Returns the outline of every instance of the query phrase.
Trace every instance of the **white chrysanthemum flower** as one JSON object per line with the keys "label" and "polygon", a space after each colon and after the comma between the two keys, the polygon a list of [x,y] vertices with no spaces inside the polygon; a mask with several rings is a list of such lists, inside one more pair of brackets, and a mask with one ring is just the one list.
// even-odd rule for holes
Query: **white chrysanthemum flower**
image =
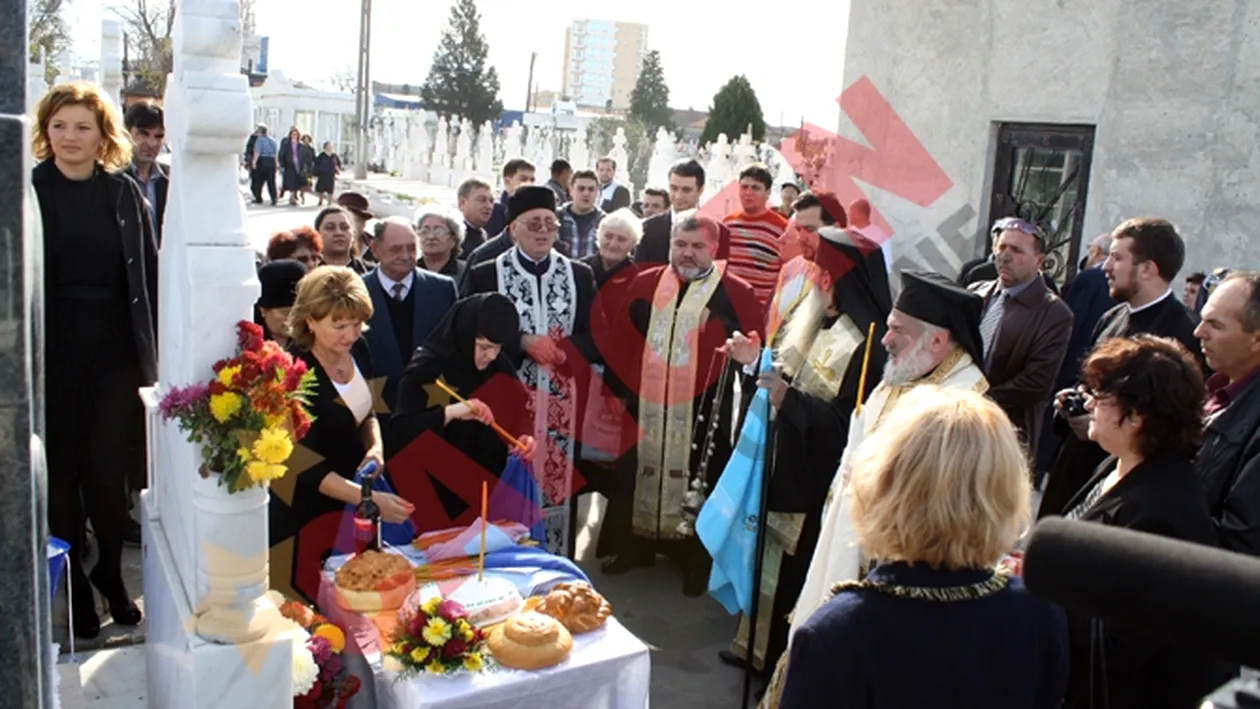
{"label": "white chrysanthemum flower", "polygon": [[319,675],[319,668],[307,643],[311,636],[304,630],[298,629],[293,632],[293,669],[292,674],[293,696],[298,697],[305,695],[314,687]]}

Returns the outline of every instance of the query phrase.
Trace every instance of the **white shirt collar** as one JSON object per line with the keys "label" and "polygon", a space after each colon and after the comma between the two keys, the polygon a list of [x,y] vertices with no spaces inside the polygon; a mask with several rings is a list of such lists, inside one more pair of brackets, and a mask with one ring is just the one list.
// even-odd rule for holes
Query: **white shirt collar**
{"label": "white shirt collar", "polygon": [[409,292],[414,282],[414,271],[407,274],[402,281],[397,282],[388,277],[379,266],[376,270],[382,286],[387,296],[394,297],[393,289],[396,283],[401,283],[403,287],[401,297],[405,298]]}
{"label": "white shirt collar", "polygon": [[1173,292],[1170,286],[1165,294],[1154,300],[1142,306],[1136,307],[1129,306],[1129,312],[1130,314],[1142,311],[1150,308],[1172,296]]}
{"label": "white shirt collar", "polygon": [[539,258],[535,259],[518,246],[515,246],[517,253],[526,260],[535,264],[541,264],[551,256],[551,251]]}

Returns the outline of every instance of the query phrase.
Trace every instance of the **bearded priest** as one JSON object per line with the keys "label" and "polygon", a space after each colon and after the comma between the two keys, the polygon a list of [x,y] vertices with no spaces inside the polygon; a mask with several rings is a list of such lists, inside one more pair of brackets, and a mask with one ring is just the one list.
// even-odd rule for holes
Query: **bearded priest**
{"label": "bearded priest", "polygon": [[[754,663],[758,673],[774,667],[788,640],[787,618],[803,584],[818,538],[824,502],[843,452],[855,403],[873,390],[879,376],[861,377],[869,328],[874,327],[874,339],[882,339],[893,302],[881,248],[854,231],[828,226],[816,230],[810,258],[800,265],[794,258],[795,276],[781,280],[773,301],[786,304],[786,315],[770,342],[775,369],[744,385],[766,387],[778,426],[773,427],[773,468],[770,472],[766,544],[763,557]],[[744,618],[731,649],[718,653],[724,662],[741,667],[746,663],[749,622]],[[759,344],[739,335],[727,344],[734,358],[746,366],[754,363],[759,353]],[[883,346],[871,346],[870,372],[879,372],[887,358]],[[739,440],[736,448],[745,450],[746,440]]]}
{"label": "bearded priest", "polygon": [[849,462],[861,441],[872,433],[905,392],[926,385],[986,392],[989,386],[978,363],[983,361],[980,329],[982,298],[939,274],[920,271],[902,272],[902,290],[888,319],[888,332],[881,341],[890,355],[881,380],[868,401],[853,416],[841,462],[828,493],[820,537],[791,621],[793,631],[822,605],[831,587],[838,582],[858,579],[864,560],[852,525],[847,497],[842,493],[847,482]]}
{"label": "bearded priest", "polygon": [[713,260],[720,244],[720,223],[690,210],[676,215],[672,228],[669,265],[654,267],[639,274],[630,285],[627,313],[637,347],[627,341],[626,346],[611,348],[607,360],[632,393],[626,402],[639,427],[639,442],[629,453],[627,466],[634,471],[632,534],[626,549],[602,568],[610,576],[654,564],[657,552],[671,554],[684,570],[683,594],[695,598],[706,592],[711,560],[698,539],[683,524],[683,500],[693,480],[703,479],[710,491],[730,456],[735,380],[741,369],[722,352],[726,340],[738,332],[762,333],[765,313],[750,284],[726,272],[726,262]]}

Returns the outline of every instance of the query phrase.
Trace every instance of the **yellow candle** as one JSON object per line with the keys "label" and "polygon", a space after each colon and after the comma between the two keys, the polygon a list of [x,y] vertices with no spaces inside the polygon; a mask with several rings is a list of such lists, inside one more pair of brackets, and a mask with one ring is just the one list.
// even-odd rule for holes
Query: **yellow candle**
{"label": "yellow candle", "polygon": [[859,388],[857,394],[856,413],[860,415],[862,410],[865,387],[868,371],[875,329],[875,323],[873,320],[869,325],[862,366],[860,371]]}

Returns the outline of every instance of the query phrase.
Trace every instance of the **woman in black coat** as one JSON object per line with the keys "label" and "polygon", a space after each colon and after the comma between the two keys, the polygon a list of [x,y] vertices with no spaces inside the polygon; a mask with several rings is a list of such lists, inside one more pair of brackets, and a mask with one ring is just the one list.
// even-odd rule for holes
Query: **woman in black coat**
{"label": "woman in black coat", "polygon": [[306,184],[302,169],[303,161],[303,154],[300,131],[294,126],[285,138],[280,141],[277,157],[277,161],[282,173],[281,193],[288,192],[290,205],[296,205],[300,194]]}
{"label": "woman in black coat", "polygon": [[[488,425],[494,421],[527,448],[519,454],[526,459],[532,458],[534,443],[532,437],[523,433],[530,430],[526,407],[525,391],[508,356],[501,351],[504,343],[519,337],[519,317],[510,300],[497,293],[483,293],[458,300],[423,343],[405,369],[399,385],[398,398],[390,422],[401,449],[398,459],[437,459],[455,467],[458,458],[439,449],[407,453],[406,448],[430,432],[477,465],[476,473],[498,478],[504,470],[510,454],[509,445]],[[470,501],[462,501],[435,487],[445,517],[433,520],[421,519],[419,532],[431,530],[435,524],[461,516]],[[440,381],[468,401],[467,405],[454,400],[435,383]],[[396,469],[395,474],[410,475]]]}
{"label": "woman in black coat", "polygon": [[[1177,341],[1146,335],[1106,340],[1087,357],[1082,372],[1086,409],[1092,413],[1088,436],[1111,456],[1098,467],[1089,483],[1067,504],[1065,517],[1129,529],[1214,546],[1216,538],[1206,502],[1191,464],[1202,433],[1201,411],[1206,392],[1201,371],[1194,357]],[[1112,709],[1191,708],[1229,677],[1233,668],[1183,648],[1150,639],[1138,633],[1111,627],[1104,620],[1069,610],[1070,668],[1066,708],[1108,707]]]}
{"label": "woman in black coat", "polygon": [[[317,602],[322,561],[333,550],[347,505],[360,502],[360,484],[354,481],[356,472],[370,462],[376,462],[379,475],[384,465],[381,432],[374,412],[380,407],[370,353],[361,333],[372,312],[371,299],[361,278],[349,268],[322,265],[301,279],[289,317],[290,350],[315,372],[317,383],[310,410],[314,422],[300,444],[308,453],[293,456],[284,483],[272,486],[270,501],[270,533],[273,550],[271,561],[273,587],[285,594]],[[372,495],[386,523],[402,523],[409,518],[415,507],[397,495],[374,491]],[[286,549],[285,540],[289,557],[277,556],[277,549]]]}
{"label": "woman in black coat", "polygon": [[[144,411],[137,390],[156,381],[156,345],[157,247],[150,210],[137,184],[121,171],[130,163],[130,148],[115,106],[94,84],[70,83],[56,86],[41,100],[36,112],[34,155],[40,160],[31,177],[37,194],[43,225],[45,307],[44,346],[46,426],[50,533],[71,543],[73,631],[79,637],[96,637],[100,628],[92,587],[102,594],[115,623],[137,625],[142,615],[130,598],[120,573],[123,535],[128,519],[127,476],[144,466]],[[91,521],[100,554],[96,566],[86,575],[82,566],[85,516]]]}

